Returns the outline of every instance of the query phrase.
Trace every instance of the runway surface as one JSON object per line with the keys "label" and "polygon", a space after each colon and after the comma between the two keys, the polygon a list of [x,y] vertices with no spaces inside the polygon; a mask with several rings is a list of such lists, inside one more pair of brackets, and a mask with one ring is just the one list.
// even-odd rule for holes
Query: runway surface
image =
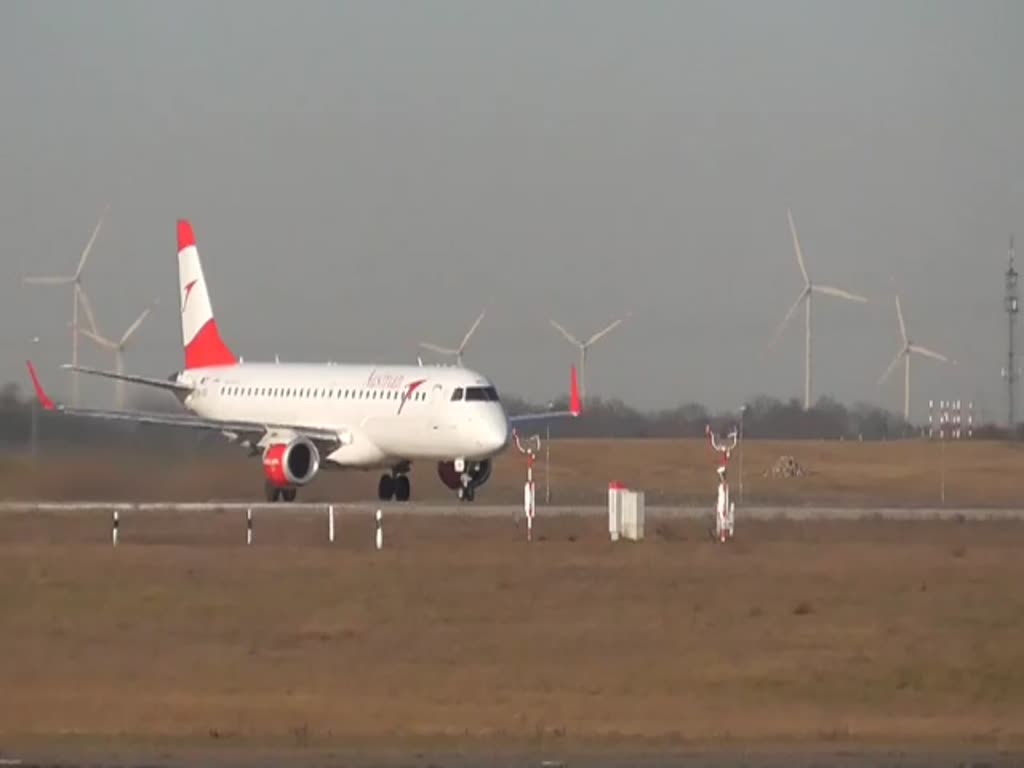
{"label": "runway surface", "polygon": [[[773,506],[736,507],[737,520],[903,520],[1024,520],[1024,508],[897,507]],[[312,503],[274,504],[263,502],[155,503],[97,502],[30,502],[0,501],[0,513],[51,512],[110,512],[114,510],[138,512],[198,512],[260,510],[264,512],[320,514],[326,512],[329,503]],[[522,507],[514,505],[395,503],[334,503],[335,515],[360,515],[372,513],[379,508],[387,515],[432,515],[487,518],[514,517],[523,514]],[[701,519],[712,515],[712,507],[674,506],[647,506],[645,515],[652,519]],[[537,518],[567,516],[604,516],[608,512],[605,506],[537,505],[536,512]]]}
{"label": "runway surface", "polygon": [[1023,754],[982,750],[954,750],[944,751],[876,751],[838,750],[800,751],[778,750],[765,752],[751,751],[694,752],[670,754],[630,753],[595,754],[526,752],[491,754],[483,752],[412,753],[370,753],[343,750],[249,753],[214,752],[177,756],[166,752],[158,756],[93,755],[79,757],[55,755],[0,759],[0,768],[218,768],[275,768],[293,766],[361,768],[630,768],[823,768],[1006,768],[1022,766]]}

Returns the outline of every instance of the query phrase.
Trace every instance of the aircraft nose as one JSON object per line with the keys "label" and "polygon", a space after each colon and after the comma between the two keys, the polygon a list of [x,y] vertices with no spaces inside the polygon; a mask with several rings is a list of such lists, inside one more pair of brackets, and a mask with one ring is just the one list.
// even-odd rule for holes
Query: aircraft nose
{"label": "aircraft nose", "polygon": [[504,413],[500,412],[489,414],[488,418],[484,419],[480,425],[480,434],[479,441],[482,449],[489,452],[498,452],[502,450],[509,444],[511,435],[508,421]]}

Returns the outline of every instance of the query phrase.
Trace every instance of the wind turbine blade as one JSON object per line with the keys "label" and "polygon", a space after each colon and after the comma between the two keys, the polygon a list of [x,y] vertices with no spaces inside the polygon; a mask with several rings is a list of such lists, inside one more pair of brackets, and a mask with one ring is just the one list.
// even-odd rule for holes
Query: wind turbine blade
{"label": "wind turbine blade", "polygon": [[908,345],[908,340],[904,318],[901,307],[901,303],[898,294],[895,298],[901,335],[904,345]]}
{"label": "wind turbine blade", "polygon": [[549,321],[552,326],[562,334],[569,342],[578,347],[583,347],[584,345],[580,341],[554,320]]}
{"label": "wind turbine blade", "polygon": [[590,346],[620,325],[626,318],[620,318],[601,330],[591,336],[586,343],[586,346]]}
{"label": "wind turbine blade", "polygon": [[117,345],[112,341],[89,330],[84,328],[78,327],[77,330],[80,334],[90,339],[100,346],[109,349],[116,349]]}
{"label": "wind turbine blade", "polygon": [[806,287],[810,282],[803,257],[793,217],[790,209],[787,209],[787,215],[792,236],[796,255],[799,267],[801,271],[804,281]]}
{"label": "wind turbine blade", "polygon": [[124,346],[130,338],[137,330],[150,313],[152,311],[152,307],[147,307],[124,333],[121,338],[117,346],[120,348]]}
{"label": "wind turbine blade", "polygon": [[90,238],[82,252],[78,266],[75,273],[75,279],[79,278],[90,253],[92,247],[97,237],[102,225],[104,219],[109,209],[109,203],[104,209],[99,218]]}
{"label": "wind turbine blade", "polygon": [[465,335],[458,349],[460,352],[464,350],[470,339],[477,329],[486,314],[486,310],[482,311],[473,324]]}
{"label": "wind turbine blade", "polygon": [[834,287],[815,284],[812,287],[812,291],[823,294],[852,301],[864,303],[868,302],[867,298],[860,295],[856,294]]}
{"label": "wind turbine blade", "polygon": [[889,366],[878,380],[878,386],[880,387],[891,374],[900,362],[907,352],[905,347],[899,351]]}
{"label": "wind turbine blade", "polygon": [[76,284],[75,290],[83,310],[89,323],[90,328],[94,333],[98,333],[98,327],[95,320],[95,316],[89,299],[83,288],[80,285]]}
{"label": "wind turbine blade", "polygon": [[944,362],[950,362],[950,360],[945,356],[937,352],[915,344],[908,345],[909,350],[920,355]]}
{"label": "wind turbine blade", "polygon": [[43,285],[54,285],[69,284],[75,281],[73,277],[43,276],[32,276],[23,278],[23,282],[26,284]]}
{"label": "wind turbine blade", "polygon": [[419,346],[426,349],[445,355],[454,355],[458,353],[458,350],[444,347],[426,342],[420,342]]}
{"label": "wind turbine blade", "polygon": [[807,295],[807,291],[803,290],[800,294],[777,327],[767,346],[768,349],[772,348],[778,340],[786,326],[800,305]]}

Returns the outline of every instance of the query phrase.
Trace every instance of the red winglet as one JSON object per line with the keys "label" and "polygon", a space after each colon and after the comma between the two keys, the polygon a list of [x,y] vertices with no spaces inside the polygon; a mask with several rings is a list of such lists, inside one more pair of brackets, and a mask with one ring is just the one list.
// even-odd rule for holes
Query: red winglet
{"label": "red winglet", "polygon": [[186,219],[179,219],[177,223],[177,231],[178,251],[180,252],[191,246],[195,246],[195,239],[190,221]]}
{"label": "red winglet", "polygon": [[582,407],[579,394],[577,379],[576,367],[572,365],[571,370],[570,407],[570,412],[575,416],[579,416],[582,411]]}
{"label": "red winglet", "polygon": [[41,385],[33,365],[31,361],[26,361],[31,380],[40,404],[44,410],[55,410],[54,404],[44,391]]}

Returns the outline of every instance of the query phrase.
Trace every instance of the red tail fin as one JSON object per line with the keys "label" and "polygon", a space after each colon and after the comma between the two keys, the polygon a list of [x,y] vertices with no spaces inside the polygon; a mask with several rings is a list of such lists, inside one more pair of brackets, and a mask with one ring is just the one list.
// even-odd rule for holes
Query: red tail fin
{"label": "red tail fin", "polygon": [[179,281],[181,296],[182,331],[186,369],[214,366],[227,366],[237,363],[234,355],[221,338],[214,317],[192,228],[189,221],[182,219],[177,222]]}

